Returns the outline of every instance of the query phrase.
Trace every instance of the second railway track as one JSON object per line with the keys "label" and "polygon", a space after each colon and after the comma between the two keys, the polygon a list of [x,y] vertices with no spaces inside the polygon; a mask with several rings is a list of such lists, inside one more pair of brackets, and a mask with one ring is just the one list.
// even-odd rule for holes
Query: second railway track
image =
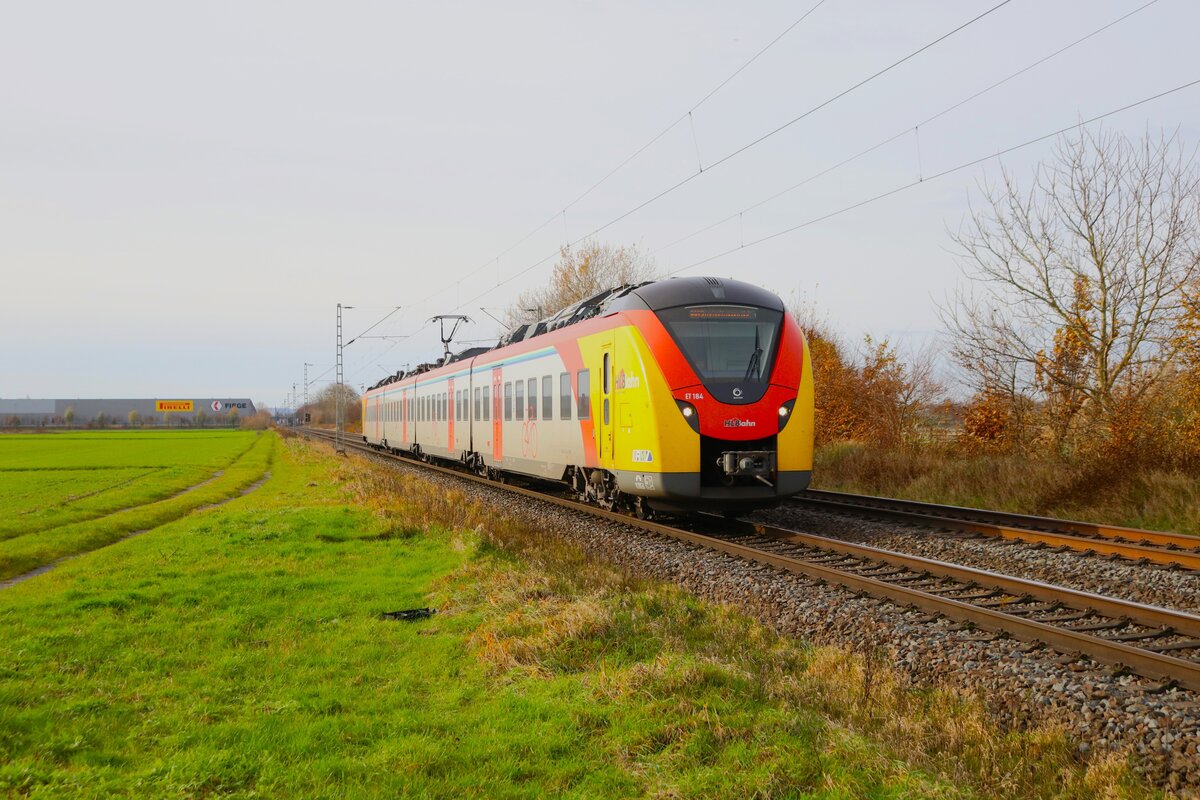
{"label": "second railway track", "polygon": [[[1069,656],[1086,658],[1173,685],[1200,692],[1200,616],[1183,612],[1085,592],[766,525],[703,518],[690,527],[678,527],[600,509],[564,497],[509,484],[500,484],[454,469],[429,464],[378,450],[352,440],[344,442],[349,448],[433,470],[640,529],[714,551],[915,608],[996,634],[1049,646]],[[307,431],[311,435],[328,438],[323,432]]]}
{"label": "second railway track", "polygon": [[790,505],[849,515],[861,516],[949,531],[953,531],[1052,548],[1060,552],[1076,552],[1191,572],[1200,575],[1200,537],[1130,528],[896,499],[836,492],[809,490],[791,499]]}

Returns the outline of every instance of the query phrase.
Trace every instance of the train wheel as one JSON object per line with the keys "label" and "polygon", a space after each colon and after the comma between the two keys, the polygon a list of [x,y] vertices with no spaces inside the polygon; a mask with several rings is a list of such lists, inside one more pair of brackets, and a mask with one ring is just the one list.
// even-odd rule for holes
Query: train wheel
{"label": "train wheel", "polygon": [[645,520],[652,520],[655,516],[654,511],[649,505],[645,498],[639,496],[633,499],[632,508],[634,514],[638,519]]}

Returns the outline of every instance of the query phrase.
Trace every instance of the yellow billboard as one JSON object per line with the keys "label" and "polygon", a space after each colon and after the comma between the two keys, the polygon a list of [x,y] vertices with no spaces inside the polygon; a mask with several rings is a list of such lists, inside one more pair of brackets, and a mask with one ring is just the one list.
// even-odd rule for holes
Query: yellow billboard
{"label": "yellow billboard", "polygon": [[192,412],[195,408],[192,400],[158,400],[156,403],[156,412]]}

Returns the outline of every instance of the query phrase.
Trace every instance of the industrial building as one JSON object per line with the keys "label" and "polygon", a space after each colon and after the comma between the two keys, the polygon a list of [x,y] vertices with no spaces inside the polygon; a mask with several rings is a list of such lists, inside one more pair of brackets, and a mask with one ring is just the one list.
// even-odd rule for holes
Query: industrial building
{"label": "industrial building", "polygon": [[255,405],[247,398],[215,397],[170,397],[161,398],[98,399],[94,398],[52,399],[0,399],[0,425],[7,427],[82,427],[111,425],[162,426],[230,426],[256,413]]}

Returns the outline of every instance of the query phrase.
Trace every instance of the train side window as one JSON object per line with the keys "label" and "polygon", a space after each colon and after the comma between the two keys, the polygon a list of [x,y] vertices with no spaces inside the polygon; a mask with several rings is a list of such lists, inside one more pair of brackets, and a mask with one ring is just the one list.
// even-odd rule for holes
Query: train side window
{"label": "train side window", "polygon": [[550,374],[542,377],[542,419],[547,420],[552,419],[553,403],[553,380]]}
{"label": "train side window", "polygon": [[474,421],[481,421],[481,388],[477,387],[474,389],[473,398],[474,402],[473,407],[473,417]]}
{"label": "train side window", "polygon": [[590,371],[586,369],[577,371],[577,409],[578,419],[583,420],[590,418]]}
{"label": "train side window", "polygon": [[538,381],[535,377],[527,380],[528,392],[529,413],[528,414],[530,420],[535,420],[537,417],[538,395]]}
{"label": "train side window", "polygon": [[485,385],[482,390],[482,419],[489,422],[490,418],[491,403],[490,398],[490,387]]}
{"label": "train side window", "polygon": [[571,406],[572,396],[571,377],[569,372],[560,373],[559,379],[560,383],[560,419],[568,420],[571,419]]}
{"label": "train side window", "polygon": [[519,421],[524,419],[525,405],[525,383],[522,381],[515,381],[515,388],[514,407],[515,415],[515,419]]}
{"label": "train side window", "polygon": [[513,396],[512,391],[512,383],[507,381],[504,385],[504,417],[505,421],[510,421],[512,418],[512,400]]}

